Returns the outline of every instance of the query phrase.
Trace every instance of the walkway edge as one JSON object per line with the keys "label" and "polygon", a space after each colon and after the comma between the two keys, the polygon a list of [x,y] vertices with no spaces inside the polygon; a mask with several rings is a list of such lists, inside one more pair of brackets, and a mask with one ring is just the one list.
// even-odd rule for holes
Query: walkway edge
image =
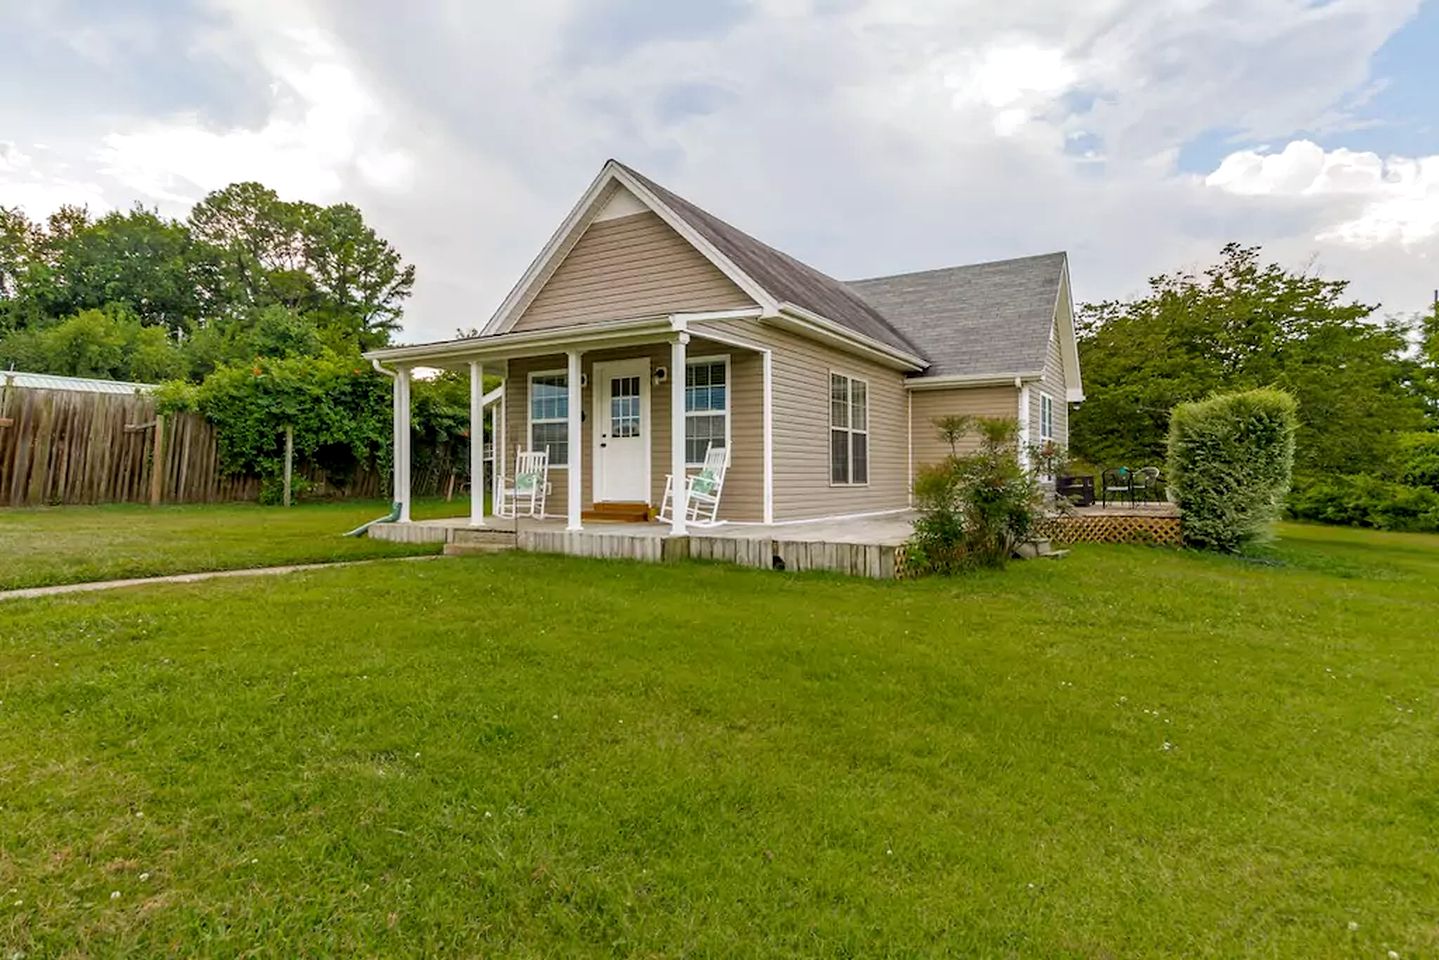
{"label": "walkway edge", "polygon": [[438,554],[420,556],[377,558],[359,560],[309,563],[268,567],[210,571],[136,578],[63,584],[0,591],[0,601],[25,599],[153,585],[194,583],[213,579],[247,577],[274,576],[307,571],[383,563],[423,561],[442,559]]}

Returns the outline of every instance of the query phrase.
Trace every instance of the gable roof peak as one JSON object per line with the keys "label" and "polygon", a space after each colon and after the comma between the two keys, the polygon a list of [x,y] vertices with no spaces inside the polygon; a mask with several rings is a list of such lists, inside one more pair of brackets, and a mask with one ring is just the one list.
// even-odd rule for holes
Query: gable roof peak
{"label": "gable roof peak", "polygon": [[619,170],[696,233],[722,257],[757,284],[777,306],[788,304],[817,315],[871,339],[920,358],[924,353],[881,313],[842,282],[755,238],[621,162],[610,159],[605,168]]}

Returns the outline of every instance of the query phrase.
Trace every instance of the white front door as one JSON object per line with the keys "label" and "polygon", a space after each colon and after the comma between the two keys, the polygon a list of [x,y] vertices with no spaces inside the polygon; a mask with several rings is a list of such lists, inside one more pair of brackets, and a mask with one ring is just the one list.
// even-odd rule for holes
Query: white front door
{"label": "white front door", "polygon": [[650,444],[649,401],[650,362],[648,358],[594,363],[592,375],[594,379],[594,408],[592,412],[593,462],[593,501],[598,502],[609,501],[647,503],[650,498],[649,457]]}

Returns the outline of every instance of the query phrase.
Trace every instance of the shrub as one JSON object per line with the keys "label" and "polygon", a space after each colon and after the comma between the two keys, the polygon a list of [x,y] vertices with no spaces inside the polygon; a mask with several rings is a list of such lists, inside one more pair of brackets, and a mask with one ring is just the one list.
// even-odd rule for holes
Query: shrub
{"label": "shrub", "polygon": [[1402,483],[1414,487],[1424,487],[1439,492],[1439,433],[1409,433],[1401,436],[1399,444],[1399,474]]}
{"label": "shrub", "polygon": [[[977,418],[966,424],[960,434],[972,430],[979,432],[979,446],[972,454],[952,455],[940,463],[921,468],[914,487],[918,515],[908,547],[911,566],[915,571],[949,574],[969,566],[1002,566],[1011,556],[1016,545],[1029,536],[1039,515],[1040,499],[1036,477],[1019,463],[1018,424],[1013,420]],[[941,427],[942,438],[948,431]]]}
{"label": "shrub", "polygon": [[1331,477],[1298,479],[1287,504],[1287,514],[1297,519],[1398,531],[1439,531],[1439,492],[1425,487],[1406,485],[1368,475],[1340,475]]}
{"label": "shrub", "polygon": [[1282,391],[1268,388],[1224,395],[1176,406],[1172,412],[1168,445],[1168,484],[1181,510],[1185,544],[1196,548],[1233,552],[1264,535],[1270,522],[1278,516],[1290,484],[1294,456],[1297,409],[1294,399]]}

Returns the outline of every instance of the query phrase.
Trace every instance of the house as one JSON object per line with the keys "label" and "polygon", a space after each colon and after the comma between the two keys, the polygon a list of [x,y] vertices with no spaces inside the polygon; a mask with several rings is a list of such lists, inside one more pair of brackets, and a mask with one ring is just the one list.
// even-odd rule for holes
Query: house
{"label": "house", "polygon": [[[409,423],[409,372],[416,367],[469,368],[475,433],[489,410],[503,470],[518,449],[548,450],[552,488],[547,509],[578,531],[597,505],[660,505],[667,477],[695,470],[712,444],[727,449],[728,463],[719,520],[768,524],[905,511],[916,467],[947,454],[932,424],[936,417],[960,413],[1018,417],[1025,441],[1067,443],[1067,406],[1082,399],[1066,254],[1060,253],[846,282],[836,280],[742,232],[621,163],[609,161],[477,337],[375,350],[365,356],[394,379],[396,424]],[[395,477],[402,522],[408,519],[409,430],[397,430]],[[472,524],[484,524],[482,493],[473,491]],[[504,386],[484,396],[483,377],[499,373]],[[684,511],[676,510],[673,533],[685,532]]]}

